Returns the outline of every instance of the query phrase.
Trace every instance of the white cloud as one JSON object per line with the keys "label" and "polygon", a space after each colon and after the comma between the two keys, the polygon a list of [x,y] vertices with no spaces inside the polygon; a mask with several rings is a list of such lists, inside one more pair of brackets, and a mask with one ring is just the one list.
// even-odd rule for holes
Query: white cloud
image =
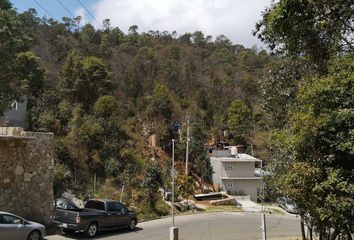
{"label": "white cloud", "polygon": [[111,19],[112,26],[117,26],[126,33],[130,26],[135,25],[139,26],[139,32],[146,32],[150,30],[157,30],[162,31],[166,30],[170,32],[176,30],[179,35],[189,32],[200,30],[206,35],[212,35],[214,38],[219,35],[224,34],[235,43],[242,44],[247,47],[261,43],[251,33],[254,28],[255,23],[261,18],[261,13],[266,7],[270,5],[271,0],[176,0],[99,0],[93,7],[93,11],[96,19],[100,22],[107,18]]}

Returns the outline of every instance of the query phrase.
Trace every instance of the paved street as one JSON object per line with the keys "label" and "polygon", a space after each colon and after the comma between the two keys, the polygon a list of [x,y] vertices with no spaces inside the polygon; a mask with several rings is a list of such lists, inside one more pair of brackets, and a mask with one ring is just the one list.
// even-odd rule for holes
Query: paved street
{"label": "paved street", "polygon": [[[261,232],[260,228],[261,222],[261,218],[259,213],[247,213],[243,212],[239,213],[234,212],[226,213],[218,212],[220,213],[208,213],[180,216],[175,217],[175,223],[179,230],[180,240],[254,240],[261,239]],[[171,224],[171,218],[167,218],[140,223],[137,227],[135,231],[131,232],[124,230],[112,231],[99,234],[96,239],[117,240],[169,240],[169,228]],[[289,215],[271,215],[267,214],[266,219],[267,223],[268,239],[273,237],[292,236],[300,236],[300,229],[299,218]],[[47,237],[48,240],[75,239],[85,239],[82,235],[74,234],[75,235],[51,236]]]}

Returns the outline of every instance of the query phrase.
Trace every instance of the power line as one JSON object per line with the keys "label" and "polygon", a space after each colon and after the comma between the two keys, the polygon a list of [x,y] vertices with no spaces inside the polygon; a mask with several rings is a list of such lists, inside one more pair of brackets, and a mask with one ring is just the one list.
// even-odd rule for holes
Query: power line
{"label": "power line", "polygon": [[46,12],[51,18],[55,20],[54,16],[45,8],[43,8],[45,7],[41,5],[37,0],[33,0],[41,9],[42,7],[42,10]]}
{"label": "power line", "polygon": [[70,12],[72,11],[69,11],[63,3],[59,0],[56,1],[73,17],[74,20],[75,16]]}
{"label": "power line", "polygon": [[94,16],[89,10],[83,3],[81,0],[78,0],[78,1],[81,5],[92,18],[96,23],[98,26],[102,28],[102,25],[96,20]]}

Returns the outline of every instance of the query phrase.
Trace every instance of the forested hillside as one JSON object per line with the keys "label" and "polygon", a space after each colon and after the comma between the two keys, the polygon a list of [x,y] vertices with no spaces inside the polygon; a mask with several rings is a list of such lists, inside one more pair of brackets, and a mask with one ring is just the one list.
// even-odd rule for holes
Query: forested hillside
{"label": "forested hillside", "polygon": [[[117,27],[110,25],[109,19],[103,21],[103,29],[95,29],[91,24],[81,25],[79,17],[72,19],[64,17],[62,22],[37,17],[35,10],[31,9],[19,15],[6,1],[2,0],[0,18],[2,29],[0,33],[1,45],[1,77],[0,101],[2,110],[14,99],[26,96],[28,101],[26,128],[31,131],[49,131],[55,133],[57,158],[55,190],[57,195],[67,188],[85,198],[93,195],[93,179],[95,175],[98,183],[95,194],[106,197],[120,197],[121,187],[125,187],[124,201],[136,205],[149,203],[151,208],[156,210],[157,192],[159,187],[168,187],[171,146],[171,139],[176,138],[176,159],[181,162],[185,159],[186,115],[190,115],[191,127],[190,158],[192,174],[201,181],[209,182],[211,170],[207,160],[205,144],[223,140],[235,144],[243,144],[257,156],[266,160],[268,156],[264,140],[272,123],[262,110],[259,84],[268,64],[274,60],[263,50],[251,49],[232,43],[226,36],[205,36],[202,32],[186,33],[151,31],[144,33],[139,32],[138,26],[131,26],[127,35]],[[154,131],[159,139],[157,148],[149,148],[147,135]],[[173,124],[182,126],[179,134],[172,128]],[[224,130],[229,130],[229,136],[224,136]]]}
{"label": "forested hillside", "polygon": [[[352,0],[327,1],[323,0],[275,0],[262,14],[254,32],[270,49],[271,55],[264,50],[250,49],[233,43],[224,36],[205,36],[202,32],[184,33],[152,31],[140,33],[138,26],[131,26],[127,34],[105,19],[102,29],[96,29],[89,24],[80,24],[81,16],[74,19],[64,17],[62,22],[38,18],[33,8],[19,15],[7,0],[0,0],[0,113],[14,100],[28,99],[26,130],[54,132],[56,141],[56,177],[54,189],[57,196],[68,188],[83,199],[94,196],[118,199],[137,208],[139,213],[151,217],[169,213],[159,196],[159,187],[170,188],[171,140],[176,138],[176,158],[179,174],[177,178],[177,195],[187,196],[194,190],[199,190],[210,181],[211,170],[205,146],[222,141],[246,145],[246,151],[268,162],[264,176],[266,197],[273,200],[280,196],[290,197],[298,204],[301,221],[302,239],[316,239],[315,234],[322,240],[353,239],[354,225],[354,59],[354,5]],[[183,163],[185,156],[187,116],[191,119],[190,164],[190,177],[183,174]],[[158,147],[149,146],[148,136],[156,132]],[[307,227],[309,236],[304,235]]]}

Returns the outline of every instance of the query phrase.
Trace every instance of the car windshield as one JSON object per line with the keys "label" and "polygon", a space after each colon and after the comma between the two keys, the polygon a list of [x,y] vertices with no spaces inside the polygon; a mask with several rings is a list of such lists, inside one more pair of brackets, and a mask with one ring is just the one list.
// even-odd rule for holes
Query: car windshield
{"label": "car windshield", "polygon": [[0,223],[5,224],[21,224],[22,222],[22,220],[21,219],[11,215],[5,215],[7,214],[0,216]]}
{"label": "car windshield", "polygon": [[288,205],[295,205],[295,202],[293,200],[289,199],[287,199],[286,202]]}

